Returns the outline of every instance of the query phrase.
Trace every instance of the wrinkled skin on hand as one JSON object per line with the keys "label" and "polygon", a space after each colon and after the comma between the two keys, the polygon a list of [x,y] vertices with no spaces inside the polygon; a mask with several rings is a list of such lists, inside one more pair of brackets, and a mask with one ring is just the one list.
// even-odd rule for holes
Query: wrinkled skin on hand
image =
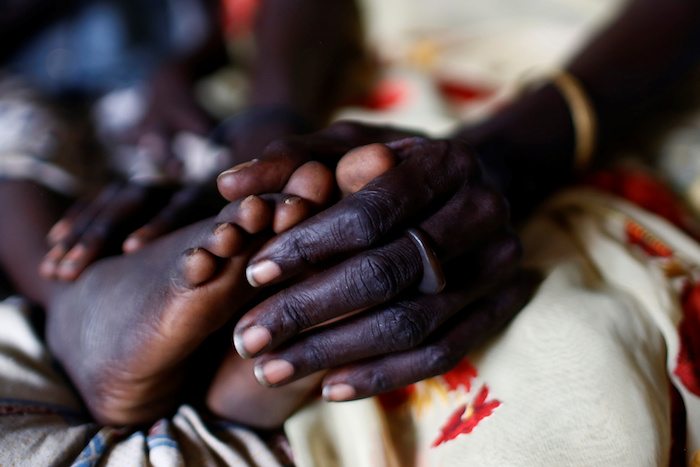
{"label": "wrinkled skin on hand", "polygon": [[[257,357],[257,372],[262,383],[280,385],[323,369],[330,369],[324,378],[324,396],[332,401],[366,397],[445,372],[467,352],[495,333],[525,305],[538,281],[535,275],[520,270],[521,245],[510,227],[508,204],[504,196],[487,182],[479,160],[465,143],[454,140],[442,141],[406,136],[400,131],[342,122],[309,137],[271,144],[259,161],[221,174],[218,189],[231,200],[247,192],[273,191],[285,182],[287,174],[306,159],[319,159],[333,165],[347,149],[372,142],[384,142],[394,153],[399,163],[358,192],[269,242],[251,259],[247,272],[251,284],[260,286],[279,282],[313,271],[322,271],[282,290],[252,309],[239,321],[234,334],[237,349],[243,357]],[[428,295],[415,291],[423,273],[420,251],[404,233],[409,227],[418,227],[427,235],[444,268],[448,285],[440,294]],[[290,363],[294,371],[285,378],[266,378],[267,363],[279,367],[279,360]]]}

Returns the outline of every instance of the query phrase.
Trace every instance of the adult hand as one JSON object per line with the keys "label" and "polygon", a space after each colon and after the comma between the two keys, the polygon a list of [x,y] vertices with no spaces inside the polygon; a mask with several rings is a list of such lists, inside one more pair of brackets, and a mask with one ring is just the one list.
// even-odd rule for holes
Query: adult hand
{"label": "adult hand", "polygon": [[[256,366],[256,375],[264,384],[281,385],[322,369],[330,369],[324,379],[324,396],[331,400],[343,400],[369,396],[445,372],[466,353],[503,326],[526,303],[537,281],[531,274],[519,272],[520,243],[509,227],[508,205],[501,193],[488,185],[476,156],[461,142],[410,137],[386,143],[400,162],[361,190],[295,228],[273,239],[249,262],[248,278],[255,285],[275,283],[322,267],[326,269],[275,294],[247,313],[238,323],[234,335],[237,350],[245,357],[260,356]],[[283,183],[287,170],[305,159],[325,154],[335,157],[350,146],[390,139],[389,130],[344,123],[309,139],[270,146],[259,162],[220,176],[219,189],[229,198],[237,190],[255,186],[251,177],[257,177],[259,190],[274,190],[273,183]],[[438,294],[422,294],[414,289],[424,274],[421,252],[405,233],[406,228],[419,227],[429,239],[445,271],[448,286]],[[348,317],[357,310],[366,310]]]}

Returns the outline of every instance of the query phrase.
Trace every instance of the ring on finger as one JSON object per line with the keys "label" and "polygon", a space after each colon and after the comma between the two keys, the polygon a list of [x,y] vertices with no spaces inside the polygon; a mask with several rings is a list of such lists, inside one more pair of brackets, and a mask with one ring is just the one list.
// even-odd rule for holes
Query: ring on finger
{"label": "ring on finger", "polygon": [[423,269],[423,275],[417,289],[422,293],[427,294],[438,294],[446,287],[446,280],[442,266],[425,233],[421,230],[417,228],[409,228],[406,232],[417,248],[421,258]]}

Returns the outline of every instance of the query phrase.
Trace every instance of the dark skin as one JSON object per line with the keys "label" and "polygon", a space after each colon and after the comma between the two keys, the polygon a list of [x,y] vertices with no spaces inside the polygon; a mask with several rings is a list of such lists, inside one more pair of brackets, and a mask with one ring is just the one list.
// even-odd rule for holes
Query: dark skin
{"label": "dark skin", "polygon": [[[401,163],[357,193],[301,225],[273,239],[250,260],[248,274],[258,286],[276,283],[322,265],[326,270],[279,292],[248,312],[237,325],[234,337],[239,354],[256,358],[261,374],[271,360],[288,362],[295,370],[277,385],[320,370],[330,369],[324,378],[324,394],[328,400],[346,400],[374,395],[444,372],[505,324],[526,304],[536,281],[519,271],[519,242],[511,230],[507,205],[519,213],[528,213],[539,200],[573,177],[574,132],[567,104],[551,84],[523,97],[480,126],[464,128],[448,140],[404,139],[398,130],[342,122],[315,135],[269,145],[259,163],[241,170],[220,175],[219,189],[227,199],[235,199],[248,193],[274,191],[292,169],[305,160],[317,158],[332,164],[351,147],[384,141],[395,151]],[[635,0],[617,20],[586,46],[567,68],[582,81],[599,114],[603,144],[618,135],[621,122],[634,122],[700,59],[700,3],[690,0]],[[446,271],[448,288],[438,295],[422,295],[413,289],[422,275],[420,255],[402,231],[417,225],[430,237]],[[363,307],[372,307],[368,312],[310,331],[309,327]]]}
{"label": "dark skin", "polygon": [[0,244],[0,261],[3,271],[12,271],[10,277],[13,281],[16,289],[22,291],[31,301],[45,307],[55,292],[60,286],[52,281],[39,277],[38,268],[47,250],[45,236],[51,226],[65,207],[66,202],[47,190],[31,182],[0,180],[0,215],[12,222],[2,222],[0,226],[0,236],[3,240]]}
{"label": "dark skin", "polygon": [[[63,204],[56,196],[31,182],[1,180],[0,185],[0,213],[13,220],[1,226],[0,268],[7,273],[16,290],[46,309],[46,337],[54,357],[62,364],[96,420],[106,424],[125,425],[149,422],[165,415],[183,400],[184,383],[194,356],[200,346],[236,315],[236,311],[257,293],[244,280],[245,263],[261,240],[291,227],[312,213],[313,203],[325,203],[332,194],[332,176],[322,165],[311,163],[299,169],[283,194],[247,198],[228,205],[215,217],[198,222],[163,237],[133,254],[115,256],[98,261],[85,270],[78,281],[68,283],[45,280],[38,273],[38,262],[46,248],[43,237]],[[241,391],[230,399],[234,405],[240,397],[252,399],[272,408],[265,427],[276,426],[295,408],[306,393],[293,390],[291,398],[278,393],[261,394],[255,389],[250,395]],[[243,385],[246,378],[253,382],[252,367],[245,361],[237,372]],[[239,422],[260,426],[261,418],[252,416],[236,418]],[[194,373],[206,362],[195,362]]]}
{"label": "dark skin", "polygon": [[[346,70],[363,55],[357,39],[359,26],[358,13],[353,1],[325,2],[318,0],[266,0],[261,6],[256,24],[255,37],[259,53],[253,67],[250,109],[284,109],[267,113],[265,117],[234,126],[221,142],[230,148],[232,165],[254,158],[271,140],[303,131],[307,131],[323,122],[344,94],[340,84],[346,77]],[[135,251],[154,239],[197,219],[214,214],[222,205],[212,181],[180,187],[149,187],[132,183],[116,183],[106,188],[96,200],[69,212],[52,230],[49,240],[54,246],[43,265],[44,276],[73,281],[86,266],[104,254],[110,244],[121,241],[125,252]],[[194,80],[213,70],[226,58],[221,37],[214,34],[202,48],[182,63],[165,67],[154,77],[148,111],[142,123],[124,139],[134,143],[146,144],[151,154],[166,171],[175,176],[178,167],[169,149],[173,136],[182,131],[206,136],[213,127],[213,122],[195,102],[192,91]],[[133,220],[142,217],[149,218],[145,225],[134,225]]]}
{"label": "dark skin", "polygon": [[[98,421],[109,424],[134,424],[148,422],[166,414],[182,400],[183,381],[191,358],[205,340],[227,323],[255,292],[245,283],[243,271],[246,261],[256,245],[254,236],[262,231],[269,235],[284,231],[328,201],[333,192],[331,173],[321,164],[311,163],[300,170],[279,193],[239,200],[226,206],[218,215],[169,234],[131,254],[102,259],[83,269],[79,279],[72,283],[55,282],[38,275],[40,259],[47,252],[46,239],[51,226],[66,205],[45,190],[29,182],[0,180],[0,207],[9,221],[0,228],[3,240],[0,252],[0,263],[16,290],[47,309],[47,339],[51,350],[64,367],[84,399],[89,410]],[[135,189],[116,191],[122,195],[116,203],[99,204],[93,225],[96,234],[133,214],[142,193]],[[271,392],[269,404],[255,399],[264,406],[275,407],[263,421],[257,415],[239,422],[275,426],[306,396],[305,391],[295,391],[290,399]],[[245,374],[240,377],[253,377],[250,365],[244,361]],[[274,406],[275,401],[283,401],[283,407]],[[280,29],[279,22],[269,26]],[[292,40],[283,36],[277,40]]]}

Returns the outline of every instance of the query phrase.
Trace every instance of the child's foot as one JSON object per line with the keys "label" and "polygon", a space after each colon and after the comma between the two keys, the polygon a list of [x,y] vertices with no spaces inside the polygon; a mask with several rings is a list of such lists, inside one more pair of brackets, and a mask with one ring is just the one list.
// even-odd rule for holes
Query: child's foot
{"label": "child's foot", "polygon": [[[212,412],[224,418],[258,428],[269,429],[278,427],[314,393],[323,377],[323,372],[316,373],[281,387],[261,387],[267,378],[264,374],[254,377],[255,360],[243,360],[232,348],[220,368],[207,394],[207,405]],[[395,157],[385,145],[373,144],[355,149],[349,152],[339,161],[336,172],[336,179],[343,194],[348,195],[358,191],[370,181],[388,170],[396,164]],[[287,368],[278,368],[279,372],[289,371]]]}
{"label": "child's foot", "polygon": [[[132,424],[150,421],[165,414],[173,408],[183,382],[184,367],[189,357],[208,336],[232,319],[252,296],[254,291],[246,282],[244,272],[247,260],[257,244],[271,234],[258,234],[272,230],[281,231],[299,222],[311,212],[311,205],[306,196],[328,198],[331,192],[314,183],[300,183],[308,174],[328,185],[332,175],[319,164],[313,170],[297,174],[297,183],[304,187],[296,193],[246,198],[225,207],[217,217],[198,222],[155,241],[134,253],[101,260],[89,267],[75,283],[67,284],[55,297],[48,313],[47,337],[51,347],[84,397],[88,406],[99,422],[113,424]],[[246,238],[255,233],[252,243]]]}

